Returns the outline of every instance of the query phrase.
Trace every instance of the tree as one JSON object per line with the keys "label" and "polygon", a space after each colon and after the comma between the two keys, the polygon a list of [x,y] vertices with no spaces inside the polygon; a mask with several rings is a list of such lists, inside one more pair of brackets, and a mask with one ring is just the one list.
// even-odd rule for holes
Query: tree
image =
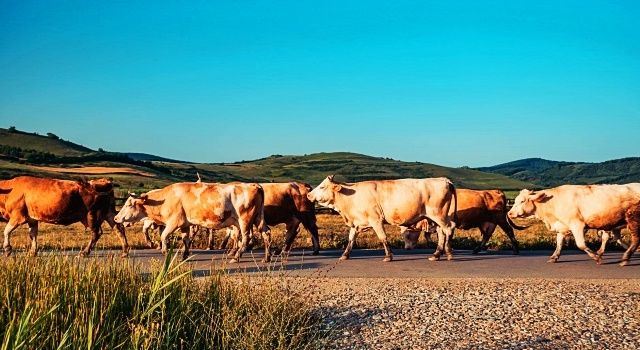
{"label": "tree", "polygon": [[47,137],[58,140],[59,138],[58,136],[53,133],[48,132],[47,135]]}

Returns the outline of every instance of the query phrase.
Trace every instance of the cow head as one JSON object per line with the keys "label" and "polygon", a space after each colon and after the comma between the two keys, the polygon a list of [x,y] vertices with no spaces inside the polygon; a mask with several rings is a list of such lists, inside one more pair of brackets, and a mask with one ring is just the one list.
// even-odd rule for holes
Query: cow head
{"label": "cow head", "polygon": [[329,175],[317,187],[307,194],[308,199],[313,202],[318,202],[320,205],[332,208],[335,201],[335,197],[342,189],[342,185],[333,181],[333,175]]}
{"label": "cow head", "polygon": [[546,194],[542,191],[535,192],[527,189],[523,189],[518,195],[515,199],[513,207],[509,210],[508,215],[511,218],[525,218],[536,214],[536,203],[543,203],[552,198]]}
{"label": "cow head", "polygon": [[414,230],[406,228],[407,229],[403,228],[402,231],[402,235],[404,242],[404,249],[409,250],[415,249],[417,245],[421,232],[421,230]]}
{"label": "cow head", "polygon": [[138,195],[134,193],[130,193],[129,196],[123,206],[115,217],[114,219],[116,223],[134,223],[140,221],[147,216],[146,210],[144,205],[148,198],[146,194]]}

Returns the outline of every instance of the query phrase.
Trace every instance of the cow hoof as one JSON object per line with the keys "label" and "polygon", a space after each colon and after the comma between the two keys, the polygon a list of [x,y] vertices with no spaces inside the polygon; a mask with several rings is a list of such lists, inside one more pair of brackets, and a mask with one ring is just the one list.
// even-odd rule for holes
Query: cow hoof
{"label": "cow hoof", "polygon": [[547,260],[547,263],[556,263],[558,259],[559,258],[552,258],[554,257],[550,258]]}
{"label": "cow hoof", "polygon": [[393,259],[393,257],[391,256],[385,256],[383,260],[383,262],[391,262]]}
{"label": "cow hoof", "polygon": [[447,255],[447,259],[448,261],[452,261],[454,259],[453,256],[454,255]]}
{"label": "cow hoof", "polygon": [[84,258],[88,256],[89,254],[89,253],[83,250],[82,252],[81,250],[78,256],[79,257]]}
{"label": "cow hoof", "polygon": [[440,260],[440,256],[438,255],[435,255],[428,257],[428,260],[431,261],[438,261]]}
{"label": "cow hoof", "polygon": [[4,255],[5,257],[9,257],[11,255],[12,251],[12,247],[11,246],[7,246],[5,247],[4,248]]}
{"label": "cow hoof", "polygon": [[619,265],[619,266],[623,267],[628,265],[629,263],[629,261],[628,260],[624,260],[620,262]]}
{"label": "cow hoof", "polygon": [[35,251],[29,251],[28,256],[31,257],[35,257],[37,256],[37,252]]}
{"label": "cow hoof", "polygon": [[598,255],[594,257],[594,259],[597,265],[601,265],[602,264],[602,260],[601,256],[598,256]]}
{"label": "cow hoof", "polygon": [[338,259],[341,261],[348,260],[349,258],[349,256],[343,255]]}
{"label": "cow hoof", "polygon": [[267,263],[271,262],[271,258],[270,257],[266,257],[262,259],[261,262],[263,263]]}

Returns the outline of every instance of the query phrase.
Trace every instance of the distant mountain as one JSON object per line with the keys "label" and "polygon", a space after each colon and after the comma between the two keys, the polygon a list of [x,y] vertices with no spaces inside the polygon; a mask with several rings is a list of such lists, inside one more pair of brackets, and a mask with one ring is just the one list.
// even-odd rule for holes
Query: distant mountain
{"label": "distant mountain", "polygon": [[541,187],[551,187],[566,184],[595,184],[640,182],[640,157],[631,157],[596,163],[551,161],[538,158],[523,159],[490,167],[477,168],[477,170],[504,175],[527,182],[533,183]]}
{"label": "distant mountain", "polygon": [[135,160],[146,161],[168,162],[173,163],[186,163],[188,162],[172,159],[166,158],[150,154],[142,153],[137,153],[127,152],[126,155]]}

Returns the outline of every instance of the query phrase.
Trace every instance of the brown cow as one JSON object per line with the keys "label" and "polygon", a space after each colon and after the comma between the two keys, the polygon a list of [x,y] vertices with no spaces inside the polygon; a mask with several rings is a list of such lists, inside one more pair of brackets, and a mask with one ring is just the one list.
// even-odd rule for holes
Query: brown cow
{"label": "brown cow", "polygon": [[[300,223],[310,232],[313,246],[313,255],[319,255],[319,247],[318,228],[316,224],[315,207],[313,203],[307,198],[307,194],[311,191],[311,186],[305,183],[293,182],[287,183],[261,183],[265,193],[264,214],[264,218],[267,225],[272,226],[284,223],[286,227],[285,243],[282,252],[285,257],[289,254],[292,245],[298,233]],[[233,229],[228,231],[221,247],[225,246],[230,237],[234,242],[236,233]]]}
{"label": "brown cow", "polygon": [[348,259],[355,240],[359,232],[368,228],[372,228],[382,243],[385,251],[385,262],[392,260],[393,254],[388,244],[384,227],[385,223],[400,226],[410,227],[422,219],[428,218],[438,225],[438,247],[430,260],[439,260],[441,254],[444,249],[449,259],[453,257],[450,245],[450,238],[453,233],[455,225],[452,219],[455,212],[455,188],[449,179],[443,178],[366,181],[354,183],[341,183],[334,181],[333,176],[328,176],[322,183],[308,194],[309,199],[337,211],[343,218],[350,228],[348,244],[340,259]]}
{"label": "brown cow", "polygon": [[600,250],[596,255],[585,244],[584,233],[586,229],[611,230],[618,230],[624,227],[628,228],[631,234],[631,243],[623,255],[620,265],[624,267],[639,244],[640,206],[640,194],[637,183],[626,185],[566,185],[538,191],[522,190],[516,198],[514,205],[508,213],[510,218],[520,218],[534,216],[542,220],[549,230],[557,232],[557,243],[556,250],[547,262],[556,262],[559,258],[565,234],[571,232],[579,249],[583,250],[599,264],[601,260]]}
{"label": "brown cow", "polygon": [[[482,241],[472,252],[476,254],[484,249],[488,241],[498,226],[503,230],[510,240],[514,254],[519,254],[518,243],[514,234],[513,228],[521,230],[525,228],[514,224],[507,216],[507,201],[504,192],[497,190],[480,190],[456,189],[457,198],[456,225],[457,229],[468,229],[478,228],[482,235]],[[413,249],[418,241],[421,231],[433,233],[435,230],[435,225],[430,225],[427,219],[416,224],[420,227],[403,228],[401,232],[405,242],[405,249]]]}
{"label": "brown cow", "polygon": [[38,223],[42,222],[63,225],[68,225],[79,222],[92,231],[92,236],[88,245],[79,253],[84,256],[89,254],[102,234],[101,225],[105,221],[112,227],[116,227],[122,243],[123,256],[127,256],[129,249],[123,226],[115,223],[115,202],[113,184],[109,179],[99,179],[87,181],[82,180],[78,181],[49,179],[26,176],[21,176],[8,180],[0,181],[0,215],[7,224],[4,230],[4,253],[7,257],[11,254],[10,235],[13,230],[23,224],[28,224],[31,243],[30,255],[37,255],[37,243]]}
{"label": "brown cow", "polygon": [[245,250],[252,226],[256,225],[262,234],[265,241],[265,260],[269,261],[270,235],[263,218],[264,192],[260,185],[239,183],[231,184],[197,183],[176,183],[161,189],[148,192],[139,196],[131,195],[115,218],[116,222],[137,222],[147,218],[152,220],[157,224],[165,226],[161,236],[162,252],[167,253],[167,236],[176,230],[181,229],[185,249],[183,254],[185,258],[189,255],[190,241],[190,227],[197,225],[205,228],[220,229],[231,226],[237,226],[241,233],[240,247],[230,262],[237,262]]}

